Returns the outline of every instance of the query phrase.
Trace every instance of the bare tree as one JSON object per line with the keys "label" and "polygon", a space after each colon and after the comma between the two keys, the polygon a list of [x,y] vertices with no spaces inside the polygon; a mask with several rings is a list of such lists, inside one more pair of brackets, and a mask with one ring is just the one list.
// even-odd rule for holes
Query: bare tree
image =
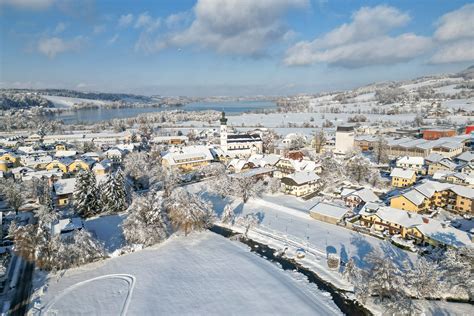
{"label": "bare tree", "polygon": [[387,141],[381,136],[380,135],[377,139],[376,143],[374,144],[373,153],[375,160],[376,164],[385,163],[388,161],[388,148]]}
{"label": "bare tree", "polygon": [[9,180],[3,181],[0,185],[0,190],[8,204],[17,215],[20,208],[25,202],[25,195],[24,190],[21,185],[21,184],[11,179],[7,179]]}
{"label": "bare tree", "polygon": [[141,244],[147,246],[155,244],[162,241],[168,237],[169,233],[169,222],[167,214],[163,206],[163,199],[155,192],[150,192],[142,196],[136,196],[133,201],[128,210],[129,215],[122,225],[123,232],[126,240],[132,244]]}
{"label": "bare tree", "polygon": [[189,192],[182,188],[176,188],[171,194],[165,203],[172,224],[175,229],[184,231],[185,236],[193,230],[201,230],[211,226],[214,219],[214,214],[210,203],[201,199],[198,195]]}
{"label": "bare tree", "polygon": [[323,149],[326,142],[326,138],[323,130],[322,129],[316,132],[315,133],[313,137],[313,146],[317,154],[321,153],[322,149]]}

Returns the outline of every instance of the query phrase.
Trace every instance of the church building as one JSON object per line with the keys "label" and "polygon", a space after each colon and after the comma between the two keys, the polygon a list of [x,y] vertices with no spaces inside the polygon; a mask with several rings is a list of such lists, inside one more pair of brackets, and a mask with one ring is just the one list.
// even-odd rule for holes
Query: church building
{"label": "church building", "polygon": [[222,116],[220,120],[220,143],[222,151],[224,152],[226,156],[225,158],[246,158],[254,154],[258,154],[263,152],[263,143],[261,138],[258,134],[236,133],[229,133],[227,125],[227,119],[225,116],[225,112],[222,112]]}

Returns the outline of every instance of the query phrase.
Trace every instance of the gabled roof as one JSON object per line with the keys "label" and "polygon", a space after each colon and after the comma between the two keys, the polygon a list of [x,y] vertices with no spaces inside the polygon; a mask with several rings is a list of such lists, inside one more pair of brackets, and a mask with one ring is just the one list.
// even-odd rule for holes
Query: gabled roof
{"label": "gabled roof", "polygon": [[54,188],[55,192],[57,195],[71,194],[75,191],[76,178],[71,178],[67,179],[61,179],[55,182],[54,184]]}
{"label": "gabled roof", "polygon": [[474,152],[472,151],[467,151],[469,152],[464,152],[456,157],[455,159],[465,162],[470,162],[474,161]]}
{"label": "gabled roof", "polygon": [[406,164],[419,165],[423,165],[424,163],[424,158],[422,157],[418,157],[404,156],[400,158],[399,158],[396,163],[399,164]]}
{"label": "gabled roof", "polygon": [[425,159],[425,161],[432,163],[436,163],[444,159],[444,156],[438,153],[430,153]]}
{"label": "gabled roof", "polygon": [[344,215],[350,211],[348,207],[341,205],[334,204],[325,202],[319,202],[314,206],[310,209],[310,213],[315,213],[334,218],[341,220],[344,216]]}
{"label": "gabled roof", "polygon": [[397,177],[406,179],[410,179],[414,177],[412,176],[415,176],[415,171],[410,169],[394,168],[391,173],[390,176],[393,177]]}
{"label": "gabled roof", "polygon": [[286,184],[292,185],[296,184],[297,185],[302,185],[307,183],[316,181],[320,179],[320,177],[313,172],[301,171],[299,171],[282,178],[282,182]]}

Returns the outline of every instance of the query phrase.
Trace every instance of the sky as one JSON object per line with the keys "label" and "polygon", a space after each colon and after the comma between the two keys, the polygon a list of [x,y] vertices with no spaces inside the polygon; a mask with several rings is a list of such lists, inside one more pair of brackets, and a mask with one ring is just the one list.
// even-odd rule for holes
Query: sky
{"label": "sky", "polygon": [[474,64],[474,3],[469,1],[445,0],[390,1],[320,0],[132,0],[0,0],[0,88],[64,88],[88,91],[123,92],[140,94],[201,96],[220,95],[283,95],[348,89],[380,81],[412,79],[423,75],[458,72]]}

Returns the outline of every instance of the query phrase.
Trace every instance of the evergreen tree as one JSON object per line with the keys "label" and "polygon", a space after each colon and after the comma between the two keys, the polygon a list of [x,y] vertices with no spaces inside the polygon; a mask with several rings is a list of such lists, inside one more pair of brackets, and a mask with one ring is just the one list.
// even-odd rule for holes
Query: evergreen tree
{"label": "evergreen tree", "polygon": [[76,185],[74,195],[74,204],[76,211],[80,216],[84,217],[88,217],[92,216],[96,214],[100,211],[100,203],[95,175],[91,171],[85,170],[81,170],[77,176],[76,181]]}
{"label": "evergreen tree", "polygon": [[102,207],[105,212],[112,213],[116,213],[124,211],[127,207],[127,194],[125,186],[124,176],[122,171],[120,168],[113,174],[109,174],[104,185],[102,189],[100,198]]}

